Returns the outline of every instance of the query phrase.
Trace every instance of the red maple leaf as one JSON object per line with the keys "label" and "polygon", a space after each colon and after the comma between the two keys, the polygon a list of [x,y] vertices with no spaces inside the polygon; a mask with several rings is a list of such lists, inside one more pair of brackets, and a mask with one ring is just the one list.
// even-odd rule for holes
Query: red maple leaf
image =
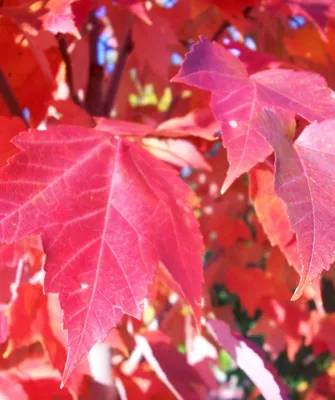
{"label": "red maple leaf", "polygon": [[181,69],[172,81],[181,82],[212,92],[212,108],[215,116],[222,124],[222,141],[228,152],[230,167],[222,189],[223,192],[243,173],[248,171],[259,162],[264,160],[272,151],[271,147],[257,130],[255,123],[255,116],[266,106],[275,106],[302,115],[305,119],[322,121],[335,115],[335,100],[331,91],[326,88],[326,82],[321,76],[308,72],[299,72],[277,69],[264,71],[248,76],[245,66],[241,61],[215,42],[211,42],[203,37],[196,43],[187,55]]}
{"label": "red maple leaf", "polygon": [[153,279],[158,262],[162,261],[194,308],[198,319],[200,315],[202,272],[201,256],[203,247],[197,222],[188,203],[192,197],[190,190],[177,176],[175,171],[133,143],[113,138],[109,134],[91,129],[61,126],[49,129],[45,132],[34,131],[21,134],[12,142],[23,151],[9,160],[9,165],[0,171],[1,187],[0,241],[13,242],[32,234],[42,233],[43,246],[47,256],[45,286],[46,292],[59,292],[61,306],[64,312],[64,328],[68,329],[68,355],[63,381],[67,380],[78,362],[97,340],[104,340],[109,329],[116,325],[124,313],[138,317],[148,290],[148,285]]}

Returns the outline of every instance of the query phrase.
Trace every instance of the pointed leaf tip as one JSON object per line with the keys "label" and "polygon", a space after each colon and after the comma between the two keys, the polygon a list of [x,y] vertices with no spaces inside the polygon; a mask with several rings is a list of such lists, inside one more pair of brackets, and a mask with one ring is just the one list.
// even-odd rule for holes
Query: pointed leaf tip
{"label": "pointed leaf tip", "polygon": [[290,300],[293,301],[295,301],[299,299],[303,294],[305,290],[308,285],[309,281],[308,280],[308,270],[307,272],[304,268],[302,275],[301,275],[299,283],[292,296]]}

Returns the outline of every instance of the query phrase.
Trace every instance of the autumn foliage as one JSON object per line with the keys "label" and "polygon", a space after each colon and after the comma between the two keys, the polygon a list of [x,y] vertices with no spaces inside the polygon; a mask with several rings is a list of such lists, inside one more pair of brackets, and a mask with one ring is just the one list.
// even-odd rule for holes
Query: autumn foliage
{"label": "autumn foliage", "polygon": [[300,399],[335,399],[335,276],[331,266],[335,258],[335,3],[331,0],[42,0],[1,0],[0,11],[0,399],[43,399]]}

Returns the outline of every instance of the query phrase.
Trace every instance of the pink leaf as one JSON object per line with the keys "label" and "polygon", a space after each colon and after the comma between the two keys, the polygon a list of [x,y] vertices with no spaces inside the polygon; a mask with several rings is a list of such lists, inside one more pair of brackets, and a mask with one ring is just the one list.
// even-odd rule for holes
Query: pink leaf
{"label": "pink leaf", "polygon": [[219,345],[223,347],[236,362],[239,367],[244,371],[261,392],[265,399],[273,400],[288,399],[287,390],[277,373],[272,366],[265,361],[265,354],[248,340],[239,335],[232,333],[229,327],[225,322],[217,320],[210,320],[208,323],[209,330]]}
{"label": "pink leaf", "polygon": [[200,41],[194,45],[193,49],[188,53],[180,71],[173,79],[174,82],[181,82],[212,92],[212,108],[215,116],[222,124],[222,142],[227,149],[230,167],[221,192],[226,191],[236,178],[248,171],[259,162],[264,160],[272,151],[271,147],[257,130],[255,124],[255,116],[261,111],[264,106],[276,106],[300,114],[306,119],[322,121],[335,115],[335,99],[330,91],[326,86],[326,81],[319,75],[308,72],[298,72],[278,69],[264,71],[248,76],[246,69],[242,62],[218,44],[201,37]]}
{"label": "pink leaf", "polygon": [[148,138],[144,138],[142,142],[144,147],[158,158],[179,167],[190,167],[207,171],[211,171],[211,167],[205,160],[203,156],[192,143],[186,140],[176,139],[166,139]]}
{"label": "pink leaf", "polygon": [[302,274],[300,282],[292,299],[299,298],[307,284],[313,279],[317,277],[323,269],[328,269],[335,256],[335,188],[334,184],[335,176],[334,166],[335,158],[335,140],[334,136],[335,120],[328,120],[321,123],[314,122],[305,129],[293,144],[293,137],[295,129],[295,120],[280,110],[266,109],[257,118],[258,129],[275,150],[276,158],[275,187],[276,193],[286,204],[292,230],[296,233],[302,265]]}
{"label": "pink leaf", "polygon": [[216,140],[215,134],[219,129],[219,124],[214,118],[212,113],[209,108],[207,109],[198,109],[191,112],[181,117],[172,118],[161,123],[157,128],[156,136],[165,136],[176,137],[191,136],[200,137],[207,140]]}
{"label": "pink leaf", "polygon": [[105,118],[99,117],[95,118],[96,124],[96,129],[103,131],[109,132],[112,136],[128,136],[143,137],[148,136],[153,133],[155,129],[149,125],[133,122],[118,120],[113,120]]}
{"label": "pink leaf", "polygon": [[46,292],[60,293],[60,303],[64,313],[64,328],[68,330],[68,356],[63,378],[65,382],[81,358],[98,341],[104,340],[108,332],[120,319],[124,313],[137,317],[141,314],[143,302],[160,260],[179,285],[195,310],[198,320],[200,316],[201,289],[203,277],[201,255],[204,250],[197,222],[188,203],[192,198],[192,192],[170,167],[158,160],[134,143],[113,138],[108,133],[86,128],[63,126],[50,128],[46,131],[34,131],[17,136],[13,141],[22,151],[10,160],[10,164],[0,171],[0,241],[13,242],[32,234],[42,233],[43,246],[47,256],[45,286]]}
{"label": "pink leaf", "polygon": [[191,136],[198,137],[208,140],[216,140],[215,134],[219,128],[219,124],[214,118],[210,109],[199,109],[191,112],[182,117],[172,118],[163,122],[156,127],[141,123],[110,119],[99,117],[95,118],[97,129],[108,132],[113,135],[117,136],[160,137],[168,137],[175,138]]}

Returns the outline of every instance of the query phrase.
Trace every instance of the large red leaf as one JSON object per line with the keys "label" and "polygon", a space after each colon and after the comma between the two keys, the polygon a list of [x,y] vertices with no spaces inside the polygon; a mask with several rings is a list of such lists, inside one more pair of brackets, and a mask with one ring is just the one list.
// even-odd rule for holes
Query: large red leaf
{"label": "large red leaf", "polygon": [[250,342],[246,339],[231,332],[229,327],[225,322],[216,320],[210,320],[208,325],[213,336],[216,340],[229,354],[236,362],[239,367],[244,371],[260,390],[265,399],[273,400],[288,399],[287,390],[280,378],[272,366],[265,361],[265,355]]}
{"label": "large red leaf", "polygon": [[1,192],[0,197],[0,241],[12,242],[34,233],[42,233],[43,246],[47,256],[45,286],[46,291],[60,293],[60,302],[64,312],[64,328],[68,329],[68,344],[69,350],[64,376],[65,382],[78,362],[97,340],[104,340],[109,329],[116,325],[124,313],[138,317],[142,310],[143,302],[159,261],[163,262],[194,308],[198,318],[200,313],[202,274],[201,256],[203,248],[197,222],[188,203],[192,197],[191,192],[172,169],[133,143],[115,139],[107,133],[85,128],[63,126],[21,134],[13,141],[22,151],[10,160],[8,165],[0,171]]}
{"label": "large red leaf", "polygon": [[300,297],[307,283],[317,277],[323,269],[328,269],[335,256],[335,206],[334,201],[335,191],[334,180],[335,142],[334,138],[335,120],[330,120],[319,123],[315,122],[306,128],[294,143],[292,139],[294,134],[295,126],[295,120],[280,110],[266,109],[258,117],[257,122],[259,130],[275,150],[276,158],[275,187],[276,194],[286,203],[292,229],[296,233],[302,265],[302,276],[293,298],[296,299]]}
{"label": "large red leaf", "polygon": [[227,190],[234,180],[243,173],[249,171],[257,162],[262,161],[272,152],[271,147],[257,130],[255,123],[255,116],[261,111],[264,106],[276,106],[300,114],[306,119],[322,121],[335,115],[335,99],[326,87],[326,82],[321,76],[308,72],[298,72],[278,69],[264,71],[248,76],[245,66],[241,61],[221,46],[202,37],[187,56],[178,74],[173,78],[173,82],[182,82],[212,92],[212,106],[214,114],[218,120],[222,122],[222,136],[223,144],[227,148],[230,167],[222,191]]}

